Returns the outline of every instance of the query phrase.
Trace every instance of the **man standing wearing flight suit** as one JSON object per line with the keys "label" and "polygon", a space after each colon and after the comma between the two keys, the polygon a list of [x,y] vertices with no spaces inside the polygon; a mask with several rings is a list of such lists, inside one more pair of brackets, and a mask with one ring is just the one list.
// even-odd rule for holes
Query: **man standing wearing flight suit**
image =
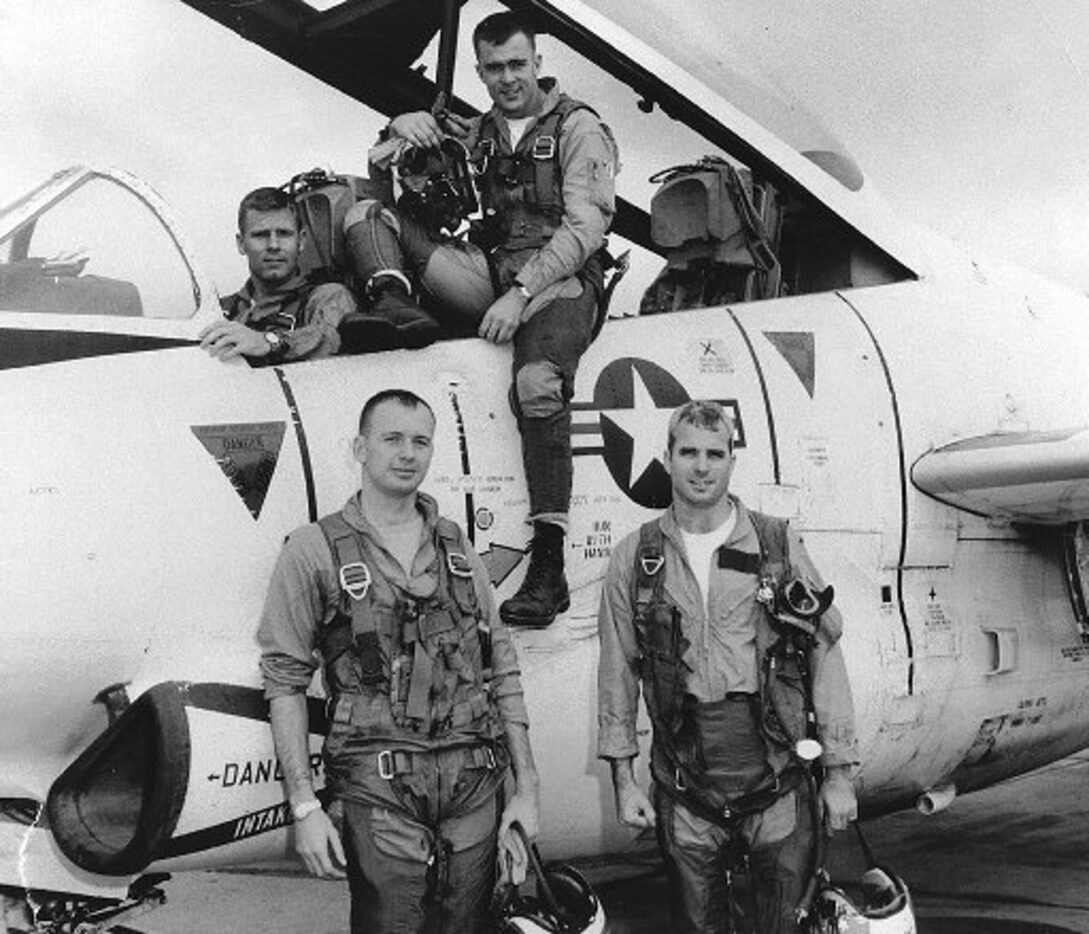
{"label": "man standing wearing flight suit", "polygon": [[400,115],[389,124],[387,142],[372,152],[372,166],[382,169],[406,147],[439,147],[446,132],[464,141],[478,178],[484,221],[468,242],[439,237],[415,219],[371,201],[359,201],[345,219],[346,240],[356,275],[371,300],[373,313],[393,321],[416,321],[421,311],[410,293],[408,270],[449,320],[472,323],[484,340],[514,344],[512,403],[520,428],[533,534],[530,565],[520,590],[499,609],[510,625],[546,626],[570,604],[564,568],[564,545],[572,485],[571,400],[577,366],[594,335],[601,301],[605,237],[615,210],[614,176],[620,164],[612,134],[591,108],[560,93],[553,79],[539,79],[541,63],[533,30],[509,11],[486,17],[473,32],[478,72],[494,104],[487,113],[468,122],[451,113],[440,123],[427,111]]}
{"label": "man standing wearing flight suit", "polygon": [[[842,829],[858,815],[851,773],[857,764],[853,706],[838,640],[843,626],[835,609],[825,611],[806,654],[811,693],[784,686],[775,674],[785,659],[775,655],[782,622],[772,621],[768,599],[784,581],[817,577],[799,539],[789,533],[785,522],[750,511],[727,491],[734,464],[733,422],[718,403],[692,401],[671,416],[665,460],[673,488],[672,508],[622,541],[611,556],[600,607],[599,756],[611,762],[619,821],[635,828],[657,827],[677,930],[691,934],[719,934],[728,929],[726,874],[728,854],[747,850],[756,906],[756,929],[763,934],[797,932],[795,913],[813,871],[815,835],[810,788],[795,750],[797,740],[807,738],[807,712],[814,712],[824,774],[818,795],[828,830]],[[651,763],[657,798],[652,804],[636,782],[632,765],[637,754],[636,716],[641,684],[653,728]]]}
{"label": "man standing wearing flight suit", "polygon": [[[515,820],[534,838],[538,822],[537,783],[515,649],[496,612],[485,568],[457,525],[439,515],[434,499],[418,491],[430,464],[435,420],[430,406],[409,391],[387,390],[371,398],[363,408],[353,452],[362,469],[361,487],[341,511],[295,531],[286,541],[272,578],[257,635],[273,733],[295,822],[296,850],[312,875],[350,879],[353,934],[437,930],[474,934],[488,930],[488,908],[496,877],[497,847],[505,870],[510,855],[524,874],[524,853],[509,828]],[[324,666],[330,723],[324,751],[327,785],[334,801],[328,815],[315,796],[308,759],[307,689],[317,666],[316,651]],[[510,763],[516,788],[503,808],[503,784]],[[341,811],[340,830],[330,815]]]}

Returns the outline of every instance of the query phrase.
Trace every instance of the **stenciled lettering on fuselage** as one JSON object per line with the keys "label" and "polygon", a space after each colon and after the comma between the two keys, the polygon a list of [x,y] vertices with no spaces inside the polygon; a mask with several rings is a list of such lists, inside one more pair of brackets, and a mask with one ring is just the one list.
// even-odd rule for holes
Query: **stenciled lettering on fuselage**
{"label": "stenciled lettering on fuselage", "polygon": [[[595,383],[592,402],[573,402],[573,457],[601,456],[617,486],[634,502],[651,509],[664,509],[671,502],[671,485],[662,460],[669,418],[672,412],[692,398],[684,387],[668,370],[646,359],[626,357],[616,359],[603,368]],[[744,425],[738,399],[716,399],[735,420],[736,430],[734,442],[736,449],[745,447]]]}
{"label": "stenciled lettering on fuselage", "polygon": [[[273,782],[280,782],[283,778],[282,768],[278,760],[270,758],[255,761],[249,760],[243,762],[229,761],[224,764],[221,771],[209,774],[206,779],[210,782],[218,784],[223,788],[229,788]],[[320,753],[315,753],[310,755],[310,765],[312,773],[320,776],[323,768],[323,761]]]}

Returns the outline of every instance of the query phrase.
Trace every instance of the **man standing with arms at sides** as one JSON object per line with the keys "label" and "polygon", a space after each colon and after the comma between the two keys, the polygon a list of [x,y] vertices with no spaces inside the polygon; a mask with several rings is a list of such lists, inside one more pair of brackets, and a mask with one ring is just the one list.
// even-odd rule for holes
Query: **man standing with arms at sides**
{"label": "man standing with arms at sides", "polygon": [[473,32],[478,72],[494,104],[487,113],[470,121],[444,114],[442,125],[427,111],[395,117],[385,132],[386,142],[372,151],[372,165],[380,171],[407,147],[439,147],[447,133],[463,141],[475,171],[484,219],[465,242],[442,236],[403,212],[396,213],[374,201],[359,201],[345,218],[346,242],[356,276],[370,298],[374,314],[395,321],[412,320],[420,311],[410,292],[409,272],[448,320],[472,324],[484,340],[514,344],[511,402],[520,428],[533,534],[530,563],[521,589],[499,609],[507,624],[543,628],[570,605],[564,566],[564,545],[572,485],[571,402],[577,365],[596,332],[601,308],[605,236],[614,215],[618,155],[611,132],[590,107],[559,92],[554,79],[539,77],[541,65],[533,29],[511,12],[489,15]]}
{"label": "man standing with arms at sides", "polygon": [[[341,511],[295,531],[286,541],[273,575],[257,635],[274,738],[295,823],[296,849],[310,873],[322,877],[349,877],[353,934],[416,931],[484,932],[498,861],[505,870],[510,856],[524,874],[523,854],[509,827],[516,820],[533,839],[538,825],[537,778],[531,752],[517,658],[507,631],[497,616],[486,571],[459,527],[438,514],[436,501],[418,490],[430,466],[435,420],[428,403],[408,391],[388,390],[373,396],[364,406],[352,452],[362,468],[361,487]],[[342,817],[340,831],[315,797],[309,764],[306,692],[317,664],[315,650],[324,666],[330,723],[324,751],[327,786]],[[514,793],[503,807],[503,786],[508,764],[514,768]]]}
{"label": "man standing with arms at sides", "polygon": [[[853,706],[838,638],[843,626],[836,610],[814,614],[816,632],[794,639],[807,647],[790,683],[777,675],[792,659],[781,652],[785,623],[772,617],[771,604],[790,581],[811,596],[816,575],[799,539],[790,533],[785,521],[750,511],[727,491],[734,464],[733,422],[717,402],[690,401],[672,414],[665,462],[674,491],[671,509],[625,539],[612,554],[600,605],[599,755],[611,763],[619,821],[636,828],[656,827],[667,874],[677,931],[721,934],[728,923],[726,871],[737,851],[747,851],[756,907],[756,929],[764,934],[798,931],[796,912],[814,870],[818,828],[799,740],[819,740],[823,773],[818,800],[827,831],[843,829],[858,816],[852,777],[857,761]],[[636,713],[641,685],[653,728],[651,768],[657,794],[653,804],[635,781]]]}
{"label": "man standing with arms at sides", "polygon": [[212,324],[201,333],[201,346],[213,356],[226,361],[242,355],[253,365],[269,365],[336,354],[341,344],[337,328],[342,318],[357,308],[349,289],[337,282],[312,286],[300,272],[298,261],[304,238],[295,204],[287,193],[267,186],[248,193],[239,205],[236,241],[239,253],[247,258],[250,276],[240,291],[220,299],[227,320]]}

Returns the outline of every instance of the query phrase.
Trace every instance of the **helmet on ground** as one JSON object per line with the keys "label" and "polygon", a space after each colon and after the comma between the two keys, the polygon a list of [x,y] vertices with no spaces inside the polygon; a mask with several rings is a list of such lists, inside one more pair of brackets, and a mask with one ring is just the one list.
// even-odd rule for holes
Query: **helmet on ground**
{"label": "helmet on ground", "polygon": [[810,929],[815,934],[916,934],[916,926],[910,895],[904,882],[889,870],[875,866],[865,872],[858,882],[849,886],[827,885],[817,895],[810,916],[812,921]]}
{"label": "helmet on ground", "polygon": [[583,876],[575,869],[565,864],[542,865],[535,846],[527,841],[519,824],[513,826],[522,837],[536,881],[536,896],[522,896],[517,887],[510,886],[500,899],[496,912],[498,934],[602,934],[605,929],[605,913],[600,901]]}

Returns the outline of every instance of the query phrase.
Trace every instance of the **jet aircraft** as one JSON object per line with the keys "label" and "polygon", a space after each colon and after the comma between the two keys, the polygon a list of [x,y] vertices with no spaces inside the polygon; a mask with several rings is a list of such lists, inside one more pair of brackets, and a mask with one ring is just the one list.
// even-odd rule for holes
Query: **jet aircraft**
{"label": "jet aircraft", "polygon": [[[621,89],[648,131],[620,142],[629,166],[659,159],[669,141],[695,160],[726,156],[743,176],[761,223],[745,227],[741,292],[728,301],[639,315],[636,301],[619,301],[581,366],[575,392],[575,483],[569,551],[573,606],[547,630],[516,632],[542,780],[543,846],[555,856],[628,851],[641,845],[614,822],[608,772],[595,759],[596,601],[612,544],[669,502],[661,456],[669,411],[690,398],[719,398],[737,417],[740,456],[732,487],[752,506],[791,519],[835,593],[846,623],[843,645],[858,714],[864,763],[858,782],[864,817],[916,805],[923,811],[1089,746],[1089,426],[1089,302],[1064,288],[963,251],[894,217],[847,154],[815,126],[726,74],[711,49],[668,38],[642,7],[617,0],[516,0],[548,34],[601,76],[595,87]],[[439,416],[429,491],[467,527],[503,598],[524,573],[527,499],[514,421],[506,401],[510,352],[475,339],[442,340],[431,347],[255,368],[211,360],[197,345],[198,332],[221,315],[215,290],[166,204],[142,181],[120,170],[76,168],[60,172],[0,214],[0,502],[3,659],[0,663],[0,890],[11,931],[105,931],[157,903],[165,873],[288,858],[291,832],[261,693],[253,635],[266,581],[285,533],[341,505],[357,483],[349,448],[360,403],[380,388],[404,385],[425,395]],[[460,6],[349,0],[322,13],[300,0],[187,3],[387,115],[430,106],[449,85]],[[649,198],[622,203],[612,238],[638,257],[628,280],[648,289],[668,253]],[[323,707],[315,684],[311,741],[319,783]],[[414,65],[440,29],[437,79]]]}

